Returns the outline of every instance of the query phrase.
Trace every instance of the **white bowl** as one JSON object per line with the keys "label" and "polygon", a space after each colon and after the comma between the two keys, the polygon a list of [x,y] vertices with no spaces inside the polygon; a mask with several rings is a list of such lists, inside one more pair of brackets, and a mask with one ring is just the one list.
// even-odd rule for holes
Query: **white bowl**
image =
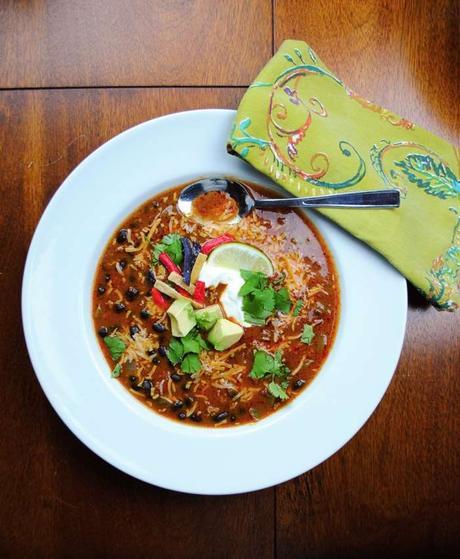
{"label": "white bowl", "polygon": [[58,190],[45,211],[34,235],[25,267],[22,298],[23,322],[28,349],[39,381],[52,405],[69,428],[92,450],[116,467],[138,478],[165,488],[200,494],[228,494],[256,490],[285,481],[310,469],[329,457],[350,439],[365,422],[379,403],[393,375],[403,342],[407,304],[405,280],[380,256],[320,216],[310,215],[331,249],[338,270],[341,293],[341,315],[335,343],[325,364],[313,382],[291,403],[271,416],[255,424],[225,429],[200,428],[171,421],[153,412],[137,400],[118,382],[110,378],[110,371],[96,340],[91,317],[91,288],[98,259],[109,237],[123,218],[148,198],[167,188],[202,175],[232,175],[270,185],[268,180],[237,158],[226,154],[226,141],[235,113],[227,110],[201,110],[174,114],[147,122],[126,131],[100,147],[73,171]]}

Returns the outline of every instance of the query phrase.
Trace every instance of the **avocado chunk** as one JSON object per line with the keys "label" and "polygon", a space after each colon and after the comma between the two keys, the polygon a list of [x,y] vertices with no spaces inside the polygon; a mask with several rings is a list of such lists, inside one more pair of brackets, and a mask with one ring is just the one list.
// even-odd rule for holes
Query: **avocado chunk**
{"label": "avocado chunk", "polygon": [[178,299],[168,308],[167,313],[170,318],[172,335],[175,337],[184,337],[193,329],[196,324],[196,321],[193,308],[190,302],[186,299]]}
{"label": "avocado chunk", "polygon": [[199,327],[204,330],[209,330],[213,327],[217,320],[223,318],[223,315],[220,306],[217,304],[215,304],[195,311],[195,315],[196,321]]}
{"label": "avocado chunk", "polygon": [[235,323],[223,318],[222,318],[217,320],[217,321],[209,333],[208,340],[218,351],[222,351],[228,348],[240,340],[243,335],[244,331],[242,327]]}

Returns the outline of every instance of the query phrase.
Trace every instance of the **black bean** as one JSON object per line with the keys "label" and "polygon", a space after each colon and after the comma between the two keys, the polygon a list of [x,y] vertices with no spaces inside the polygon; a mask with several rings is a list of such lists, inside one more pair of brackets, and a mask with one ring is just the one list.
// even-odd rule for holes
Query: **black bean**
{"label": "black bean", "polygon": [[130,336],[134,338],[135,335],[141,331],[137,325],[133,325],[129,327]]}
{"label": "black bean", "polygon": [[127,264],[127,261],[125,260],[120,260],[119,262],[119,266],[122,270],[126,268]]}
{"label": "black bean", "polygon": [[182,376],[180,374],[176,373],[172,373],[170,376],[171,380],[176,383],[176,382],[180,382],[182,380]]}
{"label": "black bean", "polygon": [[103,295],[104,294],[106,290],[105,287],[101,286],[99,286],[98,289],[98,293],[99,295]]}
{"label": "black bean", "polygon": [[178,419],[183,420],[185,420],[187,416],[185,412],[182,411],[177,415]]}
{"label": "black bean", "polygon": [[108,334],[108,330],[105,326],[101,326],[98,331],[98,335],[102,337],[103,338],[107,336]]}
{"label": "black bean", "polygon": [[159,354],[164,357],[167,355],[167,348],[164,346],[160,346],[158,350]]}
{"label": "black bean", "polygon": [[131,286],[126,290],[125,295],[126,299],[129,301],[133,301],[139,294],[139,292],[137,288]]}
{"label": "black bean", "polygon": [[146,282],[152,285],[155,283],[156,279],[153,270],[149,269],[146,274]]}
{"label": "black bean", "polygon": [[145,379],[142,383],[142,389],[147,393],[145,394],[150,394],[150,391],[153,385],[151,380],[147,379]]}
{"label": "black bean", "polygon": [[130,377],[129,375],[129,380],[132,384],[136,383],[138,379],[137,376],[133,375],[131,375]]}
{"label": "black bean", "polygon": [[126,311],[126,306],[122,303],[115,303],[114,305],[114,309],[116,313],[121,313]]}
{"label": "black bean", "polygon": [[200,422],[202,421],[202,417],[196,413],[193,413],[190,417],[191,420],[195,422]]}
{"label": "black bean", "polygon": [[236,417],[235,415],[231,415],[230,417],[230,421],[233,422],[235,422],[237,418]]}
{"label": "black bean", "polygon": [[160,364],[160,359],[158,357],[153,357],[152,362],[152,363],[156,365]]}
{"label": "black bean", "polygon": [[223,421],[228,418],[230,414],[229,413],[228,411],[223,411],[213,416],[213,419],[216,423],[219,422]]}
{"label": "black bean", "polygon": [[164,332],[166,328],[165,327],[164,325],[158,322],[155,322],[152,326],[153,330],[156,332],[160,333]]}
{"label": "black bean", "polygon": [[144,309],[143,308],[140,312],[140,318],[144,319],[148,319],[151,316],[148,310]]}
{"label": "black bean", "polygon": [[128,233],[127,229],[121,229],[118,234],[116,239],[117,241],[117,243],[122,244],[126,242],[128,237]]}
{"label": "black bean", "polygon": [[297,379],[293,384],[293,388],[294,390],[298,390],[303,386],[305,385],[305,380],[299,379]]}
{"label": "black bean", "polygon": [[158,355],[157,354],[157,353],[156,349],[150,349],[146,351],[147,355],[152,356]]}
{"label": "black bean", "polygon": [[175,400],[171,405],[171,409],[174,411],[176,411],[182,408],[183,406],[183,402],[180,400]]}
{"label": "black bean", "polygon": [[110,274],[106,273],[104,277],[106,282],[110,281],[111,277]]}
{"label": "black bean", "polygon": [[193,399],[190,397],[186,397],[184,400],[184,405],[185,403],[186,407],[191,407],[193,403]]}

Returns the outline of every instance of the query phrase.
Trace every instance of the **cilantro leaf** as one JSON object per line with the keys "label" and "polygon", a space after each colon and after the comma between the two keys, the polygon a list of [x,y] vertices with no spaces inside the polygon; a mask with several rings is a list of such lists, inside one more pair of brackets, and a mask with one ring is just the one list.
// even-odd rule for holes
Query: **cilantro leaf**
{"label": "cilantro leaf", "polygon": [[203,349],[206,350],[210,349],[209,345],[195,329],[194,329],[182,338],[172,338],[167,351],[168,360],[174,365],[179,365],[184,372],[191,374],[197,372],[201,369],[201,362],[199,358],[199,355]]}
{"label": "cilantro leaf", "polygon": [[200,334],[199,335],[195,330],[190,331],[185,337],[181,338],[181,342],[183,347],[183,354],[190,353],[194,353],[199,354],[202,349],[207,349],[207,343],[203,339]]}
{"label": "cilantro leaf", "polygon": [[[269,284],[269,278],[264,274],[260,272],[253,272],[246,270],[240,270],[240,275],[245,281],[238,294],[243,298],[243,310],[245,313],[245,320],[253,324],[261,325],[265,324],[265,319],[272,315],[275,309],[285,313],[289,312],[291,306],[291,302],[287,288],[282,288],[277,291]],[[281,274],[278,279],[273,281],[279,285],[283,280],[284,276]]]}
{"label": "cilantro leaf", "polygon": [[275,292],[270,288],[266,288],[262,290],[257,289],[243,298],[243,310],[257,319],[264,319],[271,315],[275,305]]}
{"label": "cilantro leaf", "polygon": [[295,305],[294,308],[293,312],[293,316],[297,317],[299,314],[303,306],[303,302],[302,300],[298,300]]}
{"label": "cilantro leaf", "polygon": [[288,289],[284,287],[275,292],[275,308],[280,311],[284,313],[288,313],[291,307],[291,302]]}
{"label": "cilantro leaf", "polygon": [[254,359],[252,368],[249,374],[250,378],[259,379],[263,378],[266,374],[270,374],[273,367],[273,357],[269,354],[261,350],[257,350],[254,355]]}
{"label": "cilantro leaf", "polygon": [[210,350],[212,347],[209,342],[201,337],[201,336],[202,335],[198,336],[198,340],[202,349],[206,350]]}
{"label": "cilantro leaf", "polygon": [[273,366],[272,373],[276,376],[280,377],[284,377],[290,374],[290,370],[283,362],[282,356],[282,352],[283,351],[279,350],[275,352],[273,359]]}
{"label": "cilantro leaf", "polygon": [[268,375],[273,375],[283,377],[287,376],[290,372],[287,366],[283,363],[281,351],[277,351],[273,356],[262,350],[257,350],[254,355],[254,359],[253,366],[249,374],[250,377],[256,379],[260,379]]}
{"label": "cilantro leaf", "polygon": [[312,341],[314,337],[313,326],[309,325],[310,324],[305,324],[303,330],[301,338],[301,341],[306,344],[310,344]]}
{"label": "cilantro leaf", "polygon": [[244,318],[245,322],[252,323],[250,324],[258,325],[262,326],[265,325],[265,319],[259,319],[250,314],[246,312],[244,312]]}
{"label": "cilantro leaf", "polygon": [[152,254],[152,259],[154,264],[157,264],[159,260],[159,257],[162,252],[166,252],[177,265],[181,264],[183,260],[183,252],[181,240],[181,235],[174,233],[164,236],[160,242],[155,245]]}
{"label": "cilantro leaf", "polygon": [[198,356],[193,353],[189,353],[183,359],[181,364],[181,368],[184,373],[191,374],[198,373],[201,369],[201,362]]}
{"label": "cilantro leaf", "polygon": [[184,348],[181,341],[177,339],[173,338],[170,343],[167,352],[167,357],[170,362],[174,365],[180,362],[184,354]]}
{"label": "cilantro leaf", "polygon": [[116,336],[106,336],[104,339],[104,343],[105,343],[110,353],[111,357],[114,361],[118,361],[125,350],[126,346],[122,339]]}
{"label": "cilantro leaf", "polygon": [[279,400],[284,400],[288,399],[288,396],[282,386],[274,382],[270,382],[268,385],[268,391],[276,398],[281,399]]}
{"label": "cilantro leaf", "polygon": [[117,363],[113,370],[112,369],[111,376],[112,378],[116,378],[120,376],[121,372],[121,364],[119,363]]}
{"label": "cilantro leaf", "polygon": [[238,294],[242,297],[256,290],[263,289],[268,286],[268,277],[264,274],[260,272],[253,272],[246,270],[240,270],[240,276],[246,281],[240,289]]}

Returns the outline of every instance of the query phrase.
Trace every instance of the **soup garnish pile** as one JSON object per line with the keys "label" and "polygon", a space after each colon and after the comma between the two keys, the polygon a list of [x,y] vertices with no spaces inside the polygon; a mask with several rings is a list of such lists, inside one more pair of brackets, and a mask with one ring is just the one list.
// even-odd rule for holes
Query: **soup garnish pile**
{"label": "soup garnish pile", "polygon": [[[194,205],[198,220],[180,214],[175,205],[182,186],[154,197],[132,213],[111,238],[99,262],[94,285],[93,316],[98,339],[115,378],[153,410],[169,418],[201,426],[234,426],[260,420],[291,401],[318,373],[333,343],[339,312],[338,280],[331,257],[316,229],[304,214],[291,209],[277,211],[255,210],[236,224],[226,223],[238,211],[232,200],[211,193],[202,195]],[[255,198],[270,194],[252,183],[250,189]]]}

